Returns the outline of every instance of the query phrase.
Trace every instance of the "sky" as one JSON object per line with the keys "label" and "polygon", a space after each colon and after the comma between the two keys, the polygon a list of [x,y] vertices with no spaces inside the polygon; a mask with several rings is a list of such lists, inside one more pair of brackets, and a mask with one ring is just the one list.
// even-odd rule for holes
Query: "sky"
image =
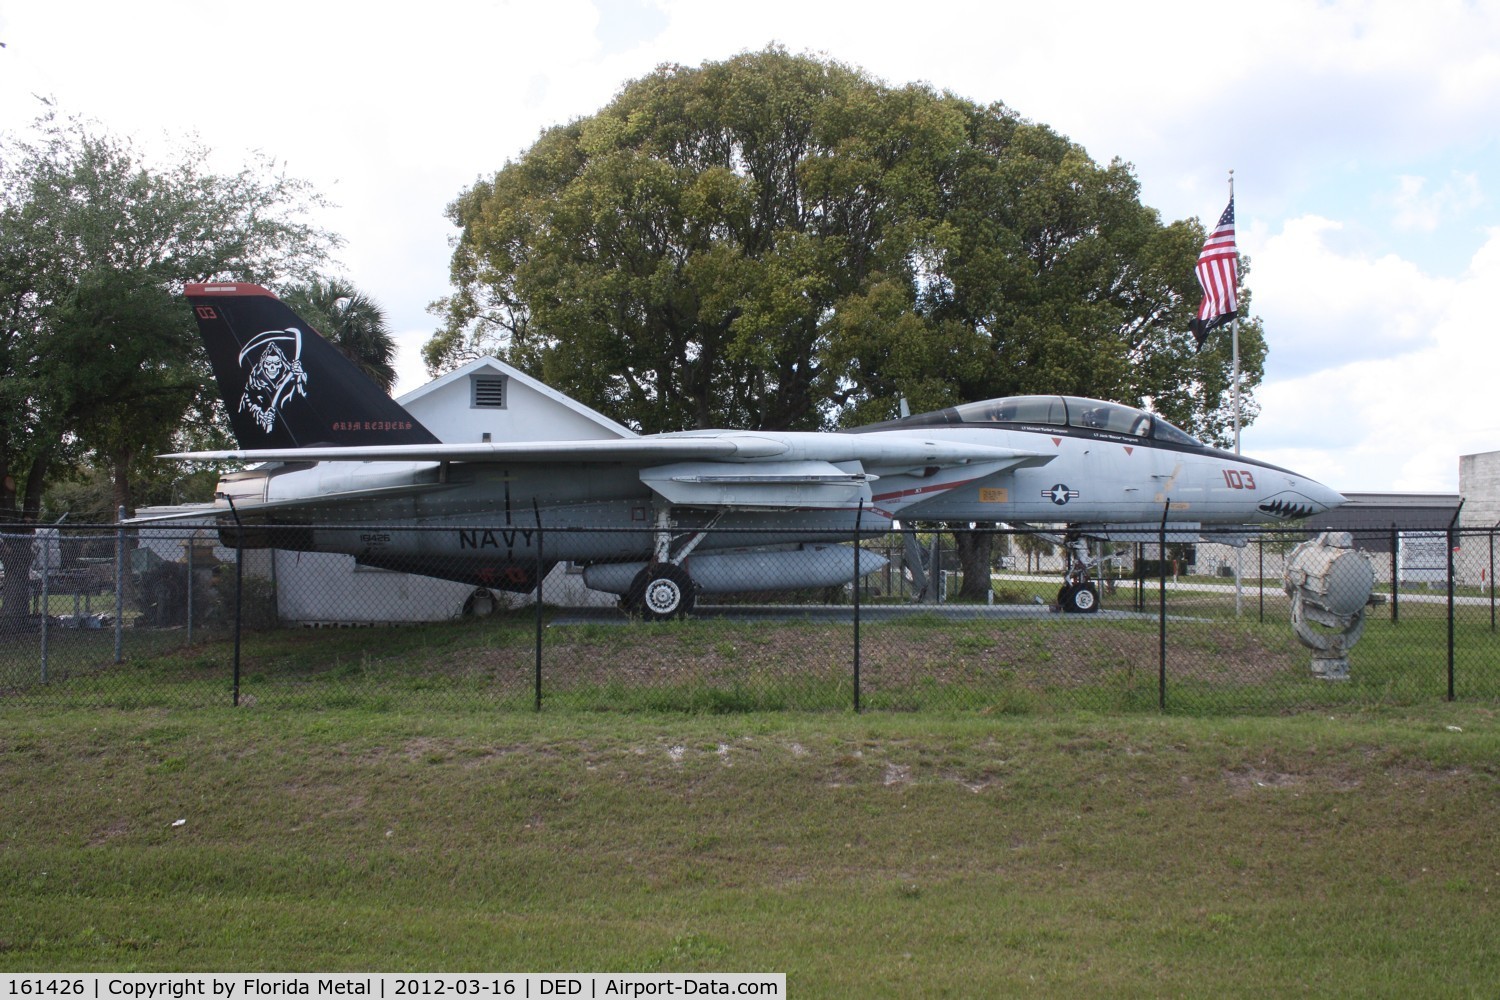
{"label": "sky", "polygon": [[1459,455],[1500,450],[1500,201],[1500,0],[1259,0],[1255,3],[936,0],[915,3],[760,0],[750,5],[692,0],[511,0],[390,5],[270,0],[247,6],[192,3],[0,2],[0,131],[21,131],[40,111],[39,94],[153,151],[195,136],[213,150],[215,168],[235,170],[260,151],[311,182],[335,204],[316,220],[345,239],[337,270],[384,306],[400,344],[400,394],[427,381],[417,352],[438,324],[426,306],[448,292],[452,228],[444,208],[469,186],[521,156],[546,128],[596,113],[629,82],[666,63],[694,66],[773,45],[855,66],[893,86],[919,81],[982,103],[998,101],[1072,139],[1098,161],[1131,163],[1146,203],[1167,221],[1195,217],[1212,227],[1224,206],[1233,169],[1239,250],[1248,259],[1251,312],[1262,318],[1269,348],[1258,419],[1243,432],[1242,450],[1347,491],[1457,492]]}

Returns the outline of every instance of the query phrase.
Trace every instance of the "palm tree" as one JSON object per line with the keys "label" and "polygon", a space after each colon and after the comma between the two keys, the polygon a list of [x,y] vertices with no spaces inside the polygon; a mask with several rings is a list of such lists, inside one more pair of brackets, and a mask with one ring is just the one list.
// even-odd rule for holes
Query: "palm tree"
{"label": "palm tree", "polygon": [[315,279],[307,284],[290,288],[280,297],[323,336],[389,393],[398,379],[395,367],[396,344],[382,308],[373,300],[344,279],[334,278],[326,281]]}

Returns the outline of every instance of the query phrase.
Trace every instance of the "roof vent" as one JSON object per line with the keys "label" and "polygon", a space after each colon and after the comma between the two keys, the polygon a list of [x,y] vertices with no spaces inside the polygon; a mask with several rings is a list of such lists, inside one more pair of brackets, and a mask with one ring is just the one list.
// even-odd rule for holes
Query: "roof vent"
{"label": "roof vent", "polygon": [[506,391],[508,379],[503,375],[485,375],[471,377],[471,407],[476,408],[506,408]]}

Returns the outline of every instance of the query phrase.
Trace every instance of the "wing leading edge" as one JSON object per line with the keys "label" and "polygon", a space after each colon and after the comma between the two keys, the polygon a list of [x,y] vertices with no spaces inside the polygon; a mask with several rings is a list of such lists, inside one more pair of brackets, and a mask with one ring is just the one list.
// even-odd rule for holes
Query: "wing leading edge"
{"label": "wing leading edge", "polygon": [[543,464],[637,463],[654,465],[686,461],[705,461],[737,464],[774,461],[858,462],[875,474],[931,467],[942,468],[980,463],[1016,464],[1051,459],[1051,455],[1011,448],[920,439],[904,433],[849,435],[790,432],[784,434],[727,432],[703,435],[663,435],[637,438],[561,441],[346,446],[223,450],[174,453],[163,457],[188,460],[254,462],[368,462],[372,461]]}

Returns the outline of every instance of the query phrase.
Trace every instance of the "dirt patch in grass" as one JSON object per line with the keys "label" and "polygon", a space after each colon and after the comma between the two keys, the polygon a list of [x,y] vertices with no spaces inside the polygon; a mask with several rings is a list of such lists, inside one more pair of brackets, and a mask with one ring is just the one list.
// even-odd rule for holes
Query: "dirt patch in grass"
{"label": "dirt patch in grass", "polygon": [[1254,634],[1227,627],[1209,633],[1200,631],[1185,639],[1177,639],[1169,644],[1168,669],[1174,677],[1241,685],[1259,685],[1284,672],[1304,667],[1310,654],[1292,641],[1284,639],[1273,646]]}
{"label": "dirt patch in grass", "polygon": [[685,628],[647,626],[629,627],[629,635],[606,643],[570,641],[564,629],[549,637],[543,653],[551,675],[577,684],[658,684],[697,681],[731,681],[752,675],[763,678],[805,677],[831,670],[837,676],[848,673],[852,646],[849,629],[789,626],[772,626],[761,630],[697,628],[690,624]]}

